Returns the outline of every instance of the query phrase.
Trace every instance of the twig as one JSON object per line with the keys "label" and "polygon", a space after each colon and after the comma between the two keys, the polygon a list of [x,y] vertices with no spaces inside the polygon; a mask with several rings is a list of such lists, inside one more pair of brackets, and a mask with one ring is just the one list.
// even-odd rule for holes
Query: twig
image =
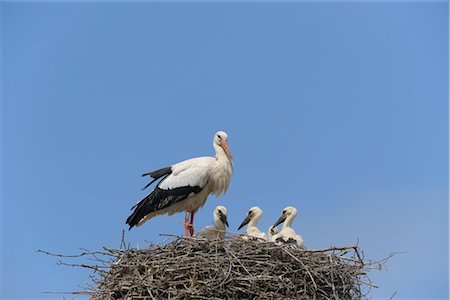
{"label": "twig", "polygon": [[62,265],[92,269],[95,275],[91,277],[92,286],[77,293],[90,295],[91,300],[122,299],[299,299],[363,299],[371,288],[376,287],[367,275],[372,270],[383,264],[396,253],[392,253],[386,258],[376,261],[365,261],[357,245],[308,250],[304,250],[285,245],[280,246],[273,243],[256,239],[245,240],[237,236],[230,236],[222,240],[211,240],[195,237],[182,237],[166,234],[160,234],[171,239],[166,245],[151,244],[146,249],[122,248],[126,245],[123,231],[120,249],[103,247],[103,251],[85,251],[77,255],[54,254],[40,249],[39,252],[65,259],[87,256],[97,263],[93,265],[68,263],[60,261]]}

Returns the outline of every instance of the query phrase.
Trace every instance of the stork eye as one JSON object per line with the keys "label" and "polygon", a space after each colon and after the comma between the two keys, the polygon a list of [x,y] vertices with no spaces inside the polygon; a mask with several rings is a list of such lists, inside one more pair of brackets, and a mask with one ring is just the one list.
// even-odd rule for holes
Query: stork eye
{"label": "stork eye", "polygon": [[220,141],[222,139],[220,135],[217,135],[217,136],[219,139]]}
{"label": "stork eye", "polygon": [[284,214],[286,213],[286,210],[285,210],[281,213]]}

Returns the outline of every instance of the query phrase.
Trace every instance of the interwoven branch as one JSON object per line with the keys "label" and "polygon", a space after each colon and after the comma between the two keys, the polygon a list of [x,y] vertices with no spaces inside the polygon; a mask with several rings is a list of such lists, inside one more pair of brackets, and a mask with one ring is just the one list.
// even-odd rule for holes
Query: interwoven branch
{"label": "interwoven branch", "polygon": [[[370,270],[378,267],[380,262],[364,261],[357,245],[316,250],[302,250],[288,246],[278,246],[273,243],[254,239],[246,240],[233,236],[221,241],[212,241],[199,238],[176,237],[175,240],[165,245],[151,245],[146,249],[112,249],[106,248],[102,251],[92,252],[101,264],[93,266],[78,265],[96,270],[97,274],[92,288],[85,291],[93,300],[114,299],[361,299],[365,297],[372,285],[367,275]],[[89,252],[82,252],[83,257]],[[107,263],[105,257],[110,258]]]}

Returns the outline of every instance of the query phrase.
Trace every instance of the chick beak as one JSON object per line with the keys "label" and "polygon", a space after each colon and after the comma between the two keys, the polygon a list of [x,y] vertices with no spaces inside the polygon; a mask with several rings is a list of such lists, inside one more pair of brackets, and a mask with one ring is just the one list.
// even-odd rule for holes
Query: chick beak
{"label": "chick beak", "polygon": [[247,215],[247,216],[238,228],[239,231],[242,227],[243,227],[249,223],[250,219],[251,219],[249,215]]}
{"label": "chick beak", "polygon": [[273,226],[274,227],[275,227],[282,223],[286,220],[286,218],[283,213]]}
{"label": "chick beak", "polygon": [[220,219],[224,225],[225,224],[228,228],[229,226],[229,225],[227,221],[227,216],[220,211],[219,210],[219,215]]}

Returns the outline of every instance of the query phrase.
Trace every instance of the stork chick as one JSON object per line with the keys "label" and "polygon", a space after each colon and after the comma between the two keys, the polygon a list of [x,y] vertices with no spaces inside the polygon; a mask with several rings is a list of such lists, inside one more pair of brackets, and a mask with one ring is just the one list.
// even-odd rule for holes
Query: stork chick
{"label": "stork chick", "polygon": [[214,211],[213,215],[214,221],[214,225],[212,226],[208,226],[199,231],[198,236],[204,237],[204,238],[212,240],[218,239],[222,240],[224,238],[226,231],[226,227],[229,227],[227,220],[227,209],[223,206],[217,206]]}
{"label": "stork chick", "polygon": [[260,231],[256,226],[259,221],[260,217],[262,216],[263,212],[259,207],[253,207],[251,208],[250,208],[245,219],[244,220],[238,228],[238,230],[239,230],[246,225],[247,225],[246,234],[247,236],[264,239],[268,239],[265,233]]}
{"label": "stork chick", "polygon": [[272,237],[276,235],[279,232],[277,227],[272,225],[272,226],[269,227],[268,232],[268,241],[270,241],[274,242],[274,240],[272,240]]}
{"label": "stork chick", "polygon": [[278,226],[279,224],[283,223],[282,230],[277,234],[271,237],[271,240],[277,243],[282,244],[291,244],[295,245],[300,248],[304,248],[304,241],[302,237],[296,233],[292,227],[292,223],[297,214],[297,210],[291,206],[287,206],[283,211],[280,217],[277,221],[273,226],[274,227]]}

